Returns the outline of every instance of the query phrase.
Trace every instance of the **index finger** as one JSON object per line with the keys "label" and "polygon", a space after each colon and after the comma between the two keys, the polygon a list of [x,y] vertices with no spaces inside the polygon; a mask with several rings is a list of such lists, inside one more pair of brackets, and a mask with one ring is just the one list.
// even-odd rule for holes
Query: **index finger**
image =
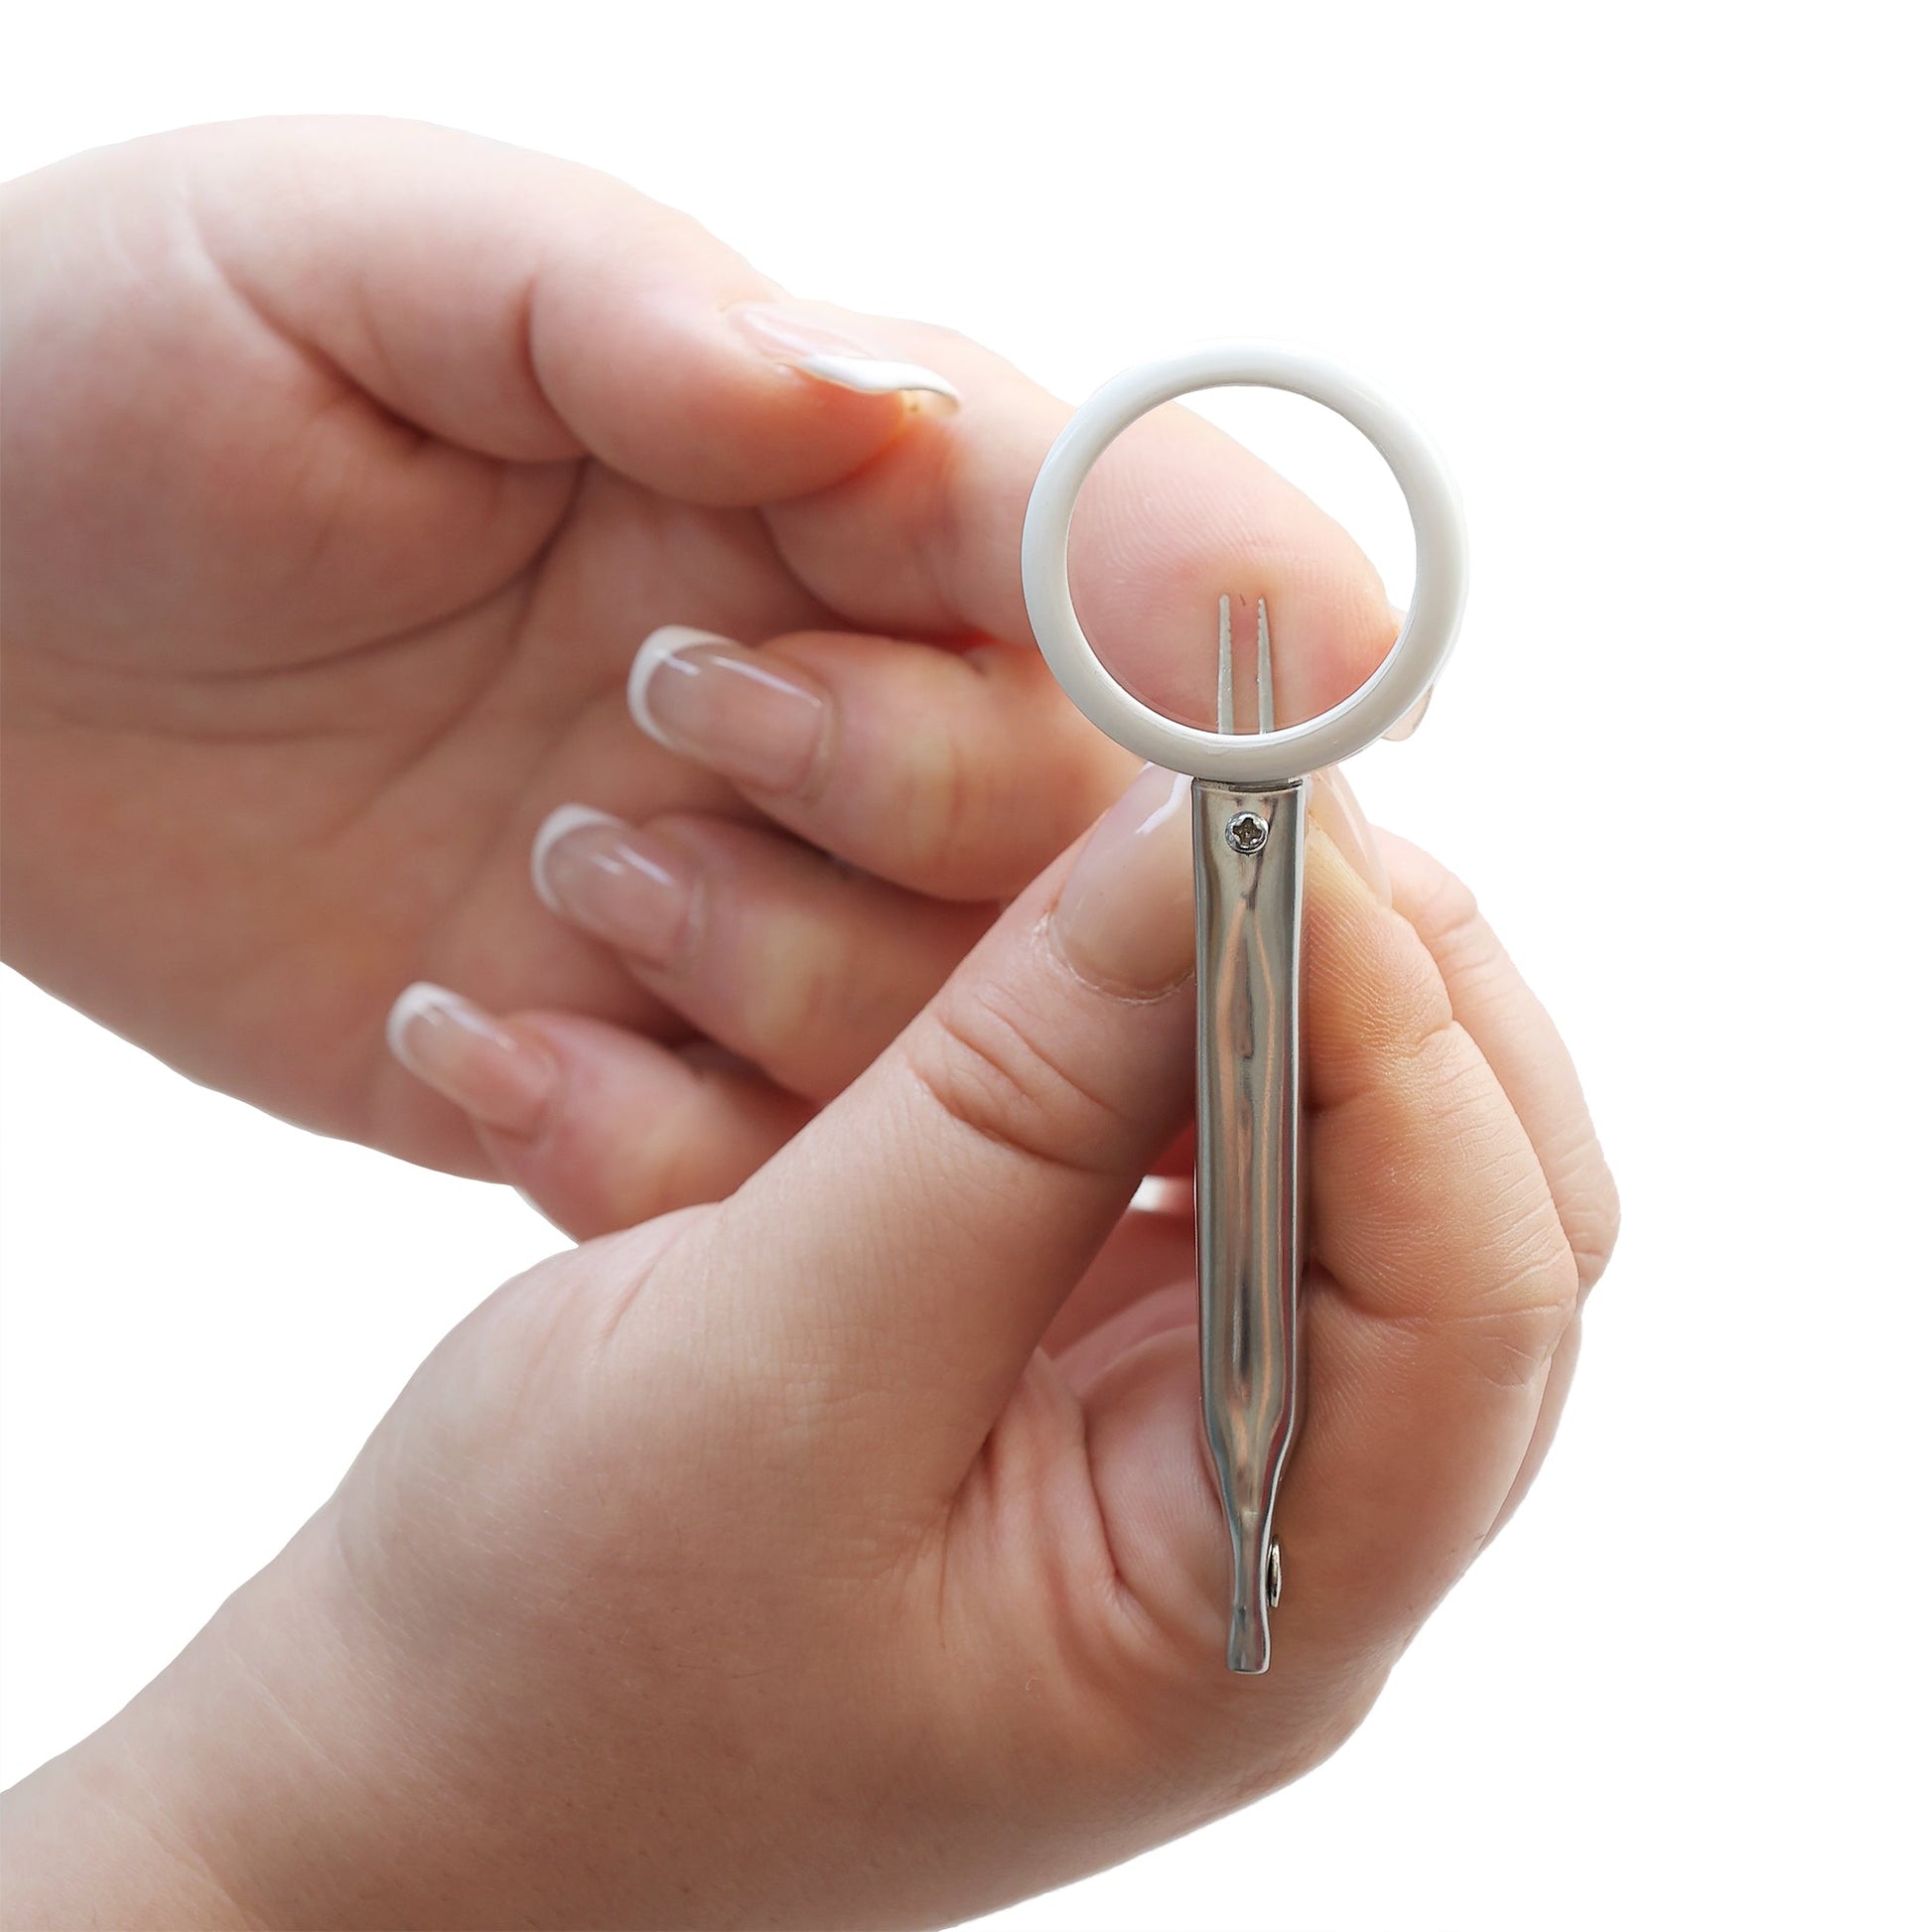
{"label": "index finger", "polygon": [[[1347,532],[1298,488],[1231,438],[1175,404],[1137,422],[1100,461],[1080,497],[1069,560],[1074,602],[1111,670],[1153,705],[1190,723],[1211,724],[1218,599],[1267,598],[1275,652],[1278,719],[1308,717],[1350,694],[1388,654],[1398,626],[1378,573]],[[861,627],[904,635],[1031,637],[1018,561],[1027,502],[1042,460],[1071,410],[979,345],[920,325],[864,319],[869,338],[942,372],[961,393],[958,414],[917,420],[859,472],[814,494],[766,507],[765,516],[789,565],[813,593]]]}

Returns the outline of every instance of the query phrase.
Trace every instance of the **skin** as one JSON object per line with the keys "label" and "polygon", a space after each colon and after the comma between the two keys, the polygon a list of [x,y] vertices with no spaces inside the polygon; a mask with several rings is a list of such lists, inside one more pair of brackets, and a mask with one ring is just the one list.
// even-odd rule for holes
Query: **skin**
{"label": "skin", "polygon": [[[808,653],[890,641],[925,766],[951,766],[963,795],[873,849],[863,823],[826,845],[887,881],[919,887],[894,913],[922,922],[929,897],[983,907],[919,978],[922,1000],[979,928],[1114,796],[1133,768],[1067,707],[1030,649],[1015,561],[1027,488],[1066,411],[988,353],[940,332],[801,306],[688,220],[590,171],[435,130],[382,122],[300,121],[206,128],[77,158],[7,189],[8,402],[0,534],[6,590],[6,805],[33,830],[3,854],[10,958],[29,976],[193,1075],[303,1123],[462,1173],[491,1172],[463,1116],[400,1071],[382,1048],[382,1015],[407,981],[442,980],[495,1008],[546,1006],[614,1022],[674,1051],[695,1037],[690,1022],[545,913],[526,877],[530,837],[553,804],[576,798],[635,821],[676,809],[755,816],[730,787],[638,738],[622,709],[622,674],[645,633],[673,621]],[[1173,411],[1093,485],[1074,562],[1095,634],[1122,638],[1122,671],[1180,701],[1192,695],[1203,618],[1227,584],[1271,598],[1311,691],[1353,686],[1392,635],[1379,584],[1346,537],[1305,498],[1196,421]],[[748,302],[943,369],[964,397],[958,413],[833,389],[756,347],[733,317]],[[756,1132],[730,1168],[746,1173],[774,1143]],[[985,680],[1001,698],[961,710],[958,695]],[[660,1080],[674,1094],[689,1075],[667,1052]]]}
{"label": "skin", "polygon": [[[304,123],[203,131],[75,162],[10,189],[5,496],[9,947],[26,971],[190,1070],[303,1120],[466,1172],[505,1172],[590,1241],[498,1291],[424,1365],[326,1506],[126,1713],[9,1794],[10,1911],[22,1924],[882,1924],[948,1921],[1122,1859],[1300,1774],[1348,1734],[1427,1612],[1505,1518],[1543,1457],[1575,1360],[1579,1306],[1610,1251],[1616,1200],[1563,1045],[1461,888],[1412,847],[1311,836],[1308,919],[1311,1414],[1277,1514],[1288,1580],[1265,1679],[1224,1673],[1225,1551],[1199,1441],[1187,1227],[1127,1203],[1188,1119],[1193,996],[1186,826],[1161,773],[1140,777],[1082,845],[1053,857],[1132,776],[1018,648],[1017,521],[1059,409],[970,345],[870,320],[839,326],[957,382],[958,414],[831,391],[744,347],[719,310],[774,292],[706,236],[600,177],[424,129]],[[1311,703],[1350,687],[1389,640],[1373,575],[1320,513],[1185,418],[1168,418],[1097,503],[1089,622],[1136,613],[1146,686],[1184,702],[1198,614],[1230,580],[1269,595]],[[821,681],[839,724],[808,783],[779,797],[732,785],[640,738],[619,692],[635,641],[658,621],[697,622],[762,645]],[[703,846],[708,887],[744,925],[714,971],[649,969],[541,905],[528,886],[529,835],[567,797]],[[378,1045],[388,1001],[420,976],[461,985],[552,1077],[513,1130],[414,1081]],[[780,920],[829,988],[874,975],[809,1062],[742,938]]]}

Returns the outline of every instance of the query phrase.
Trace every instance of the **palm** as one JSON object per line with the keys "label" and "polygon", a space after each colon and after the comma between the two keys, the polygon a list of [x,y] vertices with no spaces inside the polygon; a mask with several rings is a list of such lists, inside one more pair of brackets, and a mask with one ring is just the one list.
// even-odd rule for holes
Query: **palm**
{"label": "palm", "polygon": [[[957,434],[917,433],[897,398],[828,389],[734,332],[729,317],[781,293],[699,231],[605,178],[434,129],[305,122],[198,130],[84,158],[8,188],[5,505],[8,784],[18,831],[5,842],[9,957],[53,989],[195,1075],[302,1121],[459,1171],[490,1172],[462,1114],[389,1066],[380,1021],[409,979],[438,979],[499,1011],[548,1006],[613,1018],[662,1039],[687,1031],[615,958],[544,913],[525,873],[531,835],[551,806],[578,799],[635,821],[681,804],[745,814],[736,792],[653,748],[624,717],[621,677],[640,639],[665,621],[753,640],[816,623],[898,637],[1024,637],[1016,558],[1027,485],[1064,411],[981,351],[908,325],[865,323],[889,358],[937,352],[972,394]],[[1347,690],[1386,644],[1387,613],[1371,572],[1312,505],[1197,424],[1176,418],[1095,486],[1097,614],[1134,641],[1147,694],[1184,709],[1200,614],[1229,581],[1265,589],[1285,618],[1277,647],[1314,692]],[[988,788],[1037,772],[1037,790],[964,824],[996,860],[940,880],[924,865],[871,867],[896,887],[980,902],[1017,891],[1124,782],[1124,764],[1043,683],[1010,682]],[[914,976],[926,991],[957,954],[934,944]]]}
{"label": "palm", "polygon": [[[176,566],[159,584],[138,569],[108,580],[12,665],[15,697],[34,723],[9,762],[38,819],[37,864],[88,867],[116,920],[144,935],[89,987],[90,1005],[191,1072],[294,1118],[447,1167],[480,1162],[467,1128],[381,1051],[381,1019],[399,986],[417,975],[449,980],[499,1006],[556,1005],[611,1014],[669,1037],[677,1024],[611,960],[547,916],[527,883],[528,836],[547,808],[567,796],[591,796],[636,817],[684,803],[731,809],[729,789],[643,740],[623,715],[621,677],[638,639],[660,621],[699,621],[754,637],[812,621],[820,609],[778,563],[756,512],[697,510],[657,498],[593,462],[491,466],[452,451],[441,468],[406,450],[363,483],[369,498],[408,512],[377,530],[305,487],[305,478],[366,463],[370,405],[345,391],[308,440],[315,401],[304,371],[254,398],[255,481],[279,516],[224,514],[218,491],[165,505],[171,528],[133,533],[134,557],[164,545]],[[102,838],[96,803],[136,769],[138,811],[170,827],[162,866],[151,843]]]}

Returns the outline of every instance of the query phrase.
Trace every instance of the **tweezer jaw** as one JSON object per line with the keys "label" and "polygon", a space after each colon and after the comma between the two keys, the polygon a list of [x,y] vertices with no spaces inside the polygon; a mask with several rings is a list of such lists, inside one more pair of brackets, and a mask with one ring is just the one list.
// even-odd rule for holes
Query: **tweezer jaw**
{"label": "tweezer jaw", "polygon": [[1233,692],[1230,598],[1224,593],[1218,601],[1217,706],[1216,730],[1218,735],[1229,736],[1235,733]]}
{"label": "tweezer jaw", "polygon": [[[1274,1501],[1302,1412],[1299,1322],[1303,1217],[1300,1211],[1300,998],[1303,849],[1308,799],[1302,780],[1271,788],[1236,788],[1197,778],[1193,786],[1198,978],[1197,1221],[1203,1422],[1230,1537],[1233,1583],[1227,1663],[1237,1673],[1265,1672],[1270,1652],[1267,1611],[1280,1601],[1283,1566],[1272,1528]],[[1219,604],[1218,729],[1233,732],[1231,600]],[[1257,718],[1260,731],[1273,729],[1272,662],[1265,605],[1257,602]]]}
{"label": "tweezer jaw", "polygon": [[[1224,594],[1219,598],[1218,617],[1217,704],[1216,732],[1223,736],[1237,735],[1234,707],[1230,597]],[[1257,732],[1266,733],[1275,730],[1275,694],[1269,622],[1265,599],[1258,598],[1256,660]]]}

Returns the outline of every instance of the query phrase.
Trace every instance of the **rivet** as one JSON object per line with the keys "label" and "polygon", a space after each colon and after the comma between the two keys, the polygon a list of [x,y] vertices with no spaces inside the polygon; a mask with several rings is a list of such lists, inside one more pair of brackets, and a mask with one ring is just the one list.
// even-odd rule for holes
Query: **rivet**
{"label": "rivet", "polygon": [[1241,856],[1252,856],[1261,850],[1268,838],[1268,824],[1259,815],[1251,811],[1243,810],[1229,817],[1225,830],[1225,838],[1231,849]]}

